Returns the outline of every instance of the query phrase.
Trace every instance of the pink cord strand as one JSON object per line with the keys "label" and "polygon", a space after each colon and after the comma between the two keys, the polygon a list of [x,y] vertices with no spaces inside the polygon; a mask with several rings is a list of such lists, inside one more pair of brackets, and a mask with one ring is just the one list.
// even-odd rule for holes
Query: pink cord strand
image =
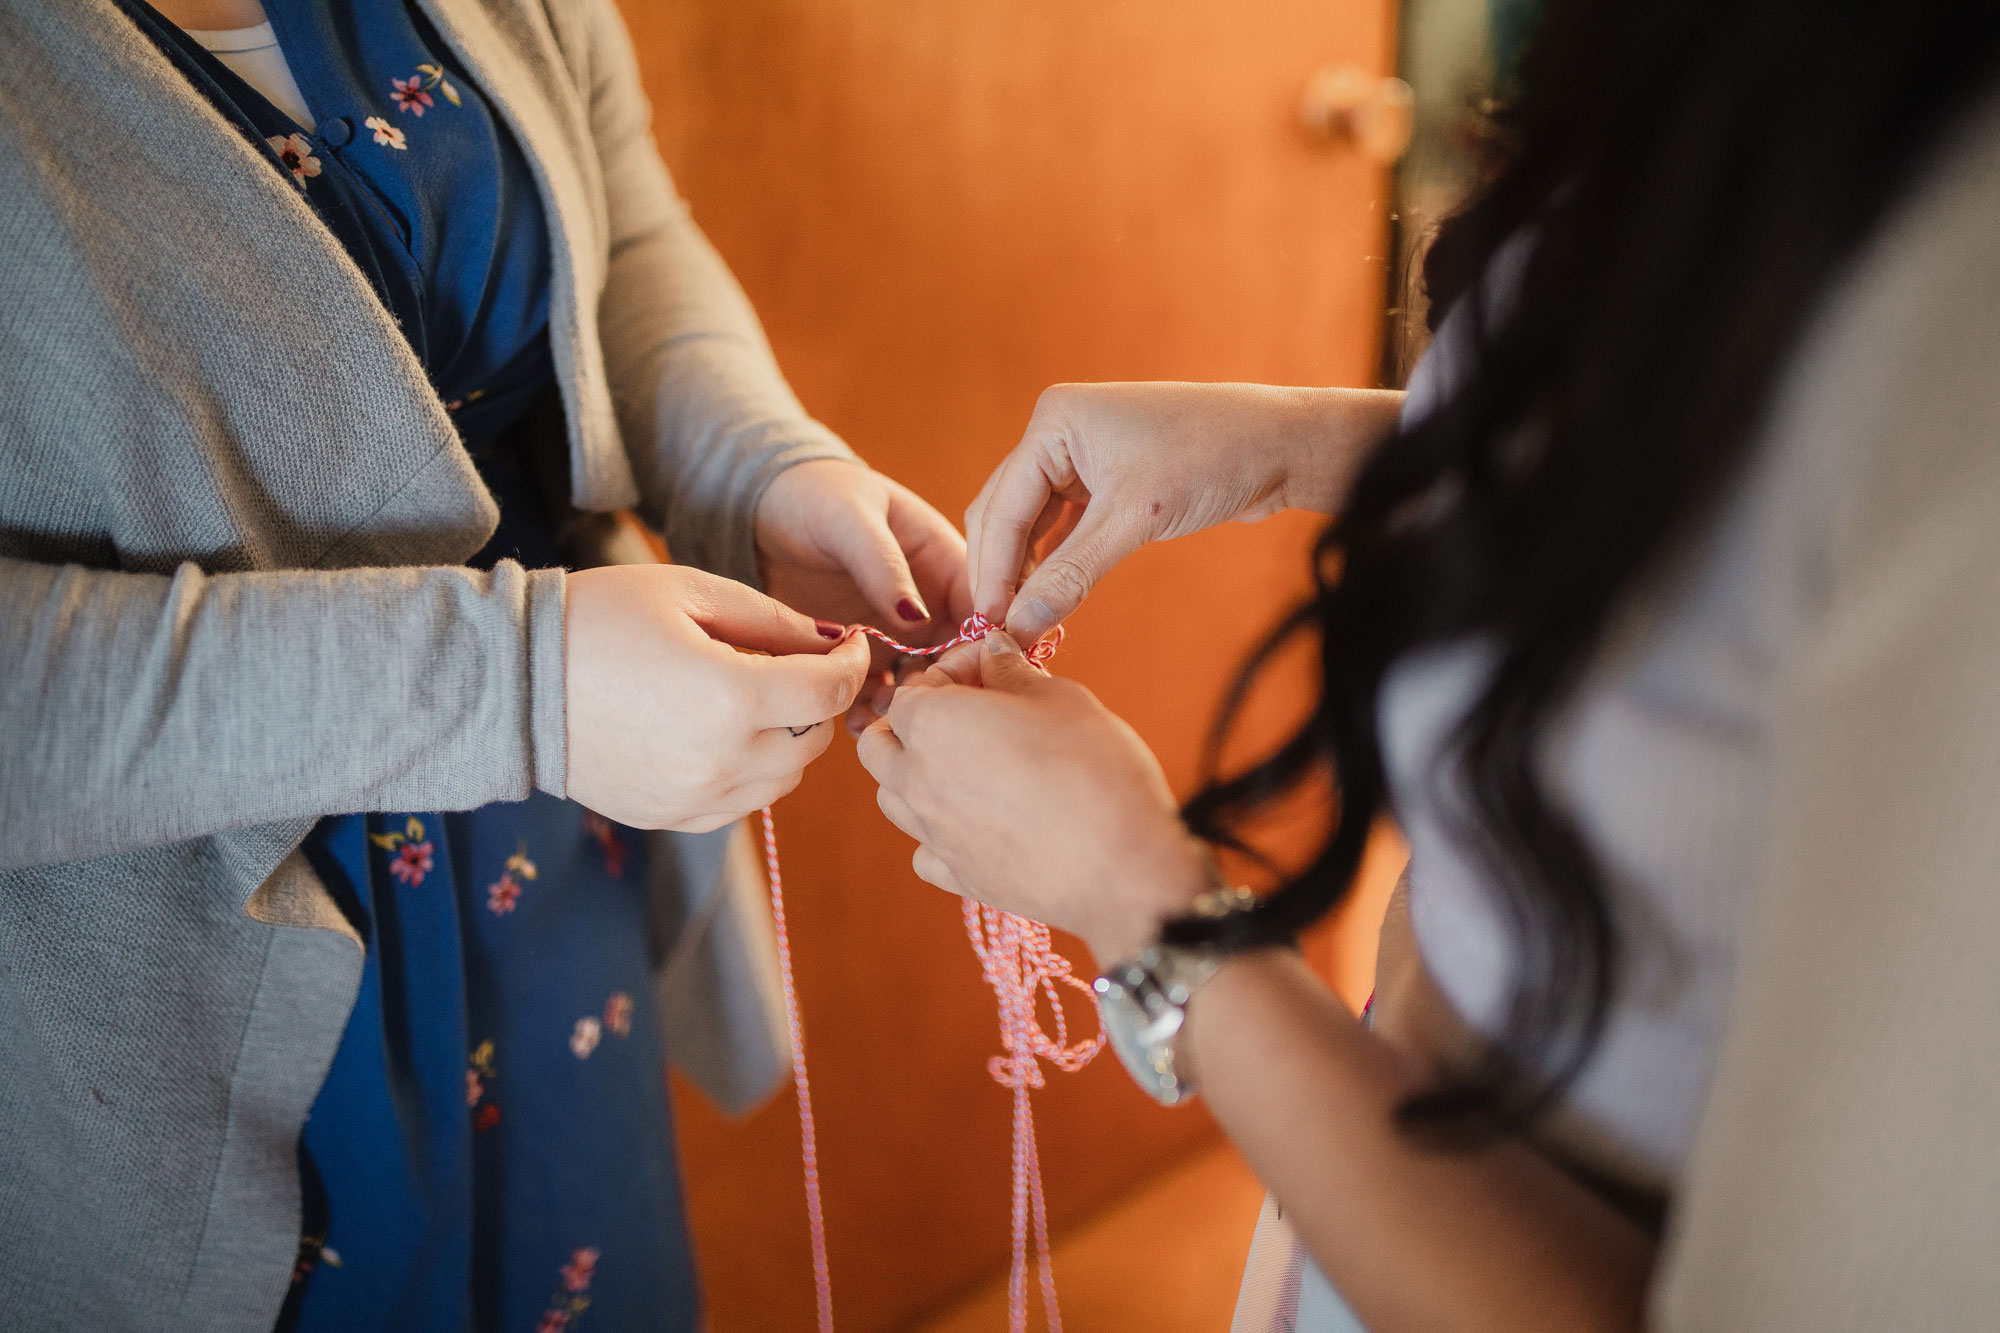
{"label": "pink cord strand", "polygon": [[[1099,1051],[1106,1040],[1094,993],[1054,948],[1046,925],[967,899],[963,915],[971,946],[998,1001],[1002,1054],[988,1059],[989,1073],[1013,1094],[1011,1253],[1009,1288],[1009,1333],[1026,1333],[1028,1301],[1027,1246],[1031,1225],[1045,1320],[1049,1333],[1062,1333],[1048,1234],[1045,1199],[1029,1093],[1046,1082],[1039,1060],[1068,1073],[1082,1069]],[[819,1331],[833,1333],[832,1296],[821,1202],[816,1140],[799,1005],[794,984],[773,815],[768,806],[761,812],[766,860],[801,1129],[801,1148],[813,1258]],[[995,626],[976,613],[945,643],[920,648],[901,644],[874,627],[860,626],[859,631],[908,656],[933,657],[961,643],[982,640]],[[1086,997],[1099,1023],[1092,1038],[1071,1045],[1059,987],[1067,987]],[[1043,671],[1063,637],[1060,626],[1049,636],[1024,649],[1029,662]],[[1036,1008],[1046,997],[1056,1030],[1052,1038],[1041,1028]]]}
{"label": "pink cord strand", "polygon": [[800,1011],[794,981],[784,907],[782,883],[772,809],[766,806],[761,812],[767,870],[800,1125],[802,1158],[815,1284],[818,1326],[820,1333],[832,1333],[834,1327],[830,1274],[821,1201],[815,1126],[811,1102]]}

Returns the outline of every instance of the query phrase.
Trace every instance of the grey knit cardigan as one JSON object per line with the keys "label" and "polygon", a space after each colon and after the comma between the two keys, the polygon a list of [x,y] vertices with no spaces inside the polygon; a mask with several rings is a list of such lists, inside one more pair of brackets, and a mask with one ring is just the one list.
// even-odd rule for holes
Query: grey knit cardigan
{"label": "grey knit cardigan", "polygon": [[[0,43],[0,1326],[12,1329],[269,1329],[285,1293],[298,1239],[297,1137],[347,1020],[362,968],[361,944],[295,848],[320,815],[372,808],[463,808],[565,789],[562,574],[503,563],[488,575],[458,566],[492,531],[497,512],[416,359],[363,276],[295,190],[107,0],[0,0],[7,36]],[[654,146],[630,42],[610,0],[423,0],[423,9],[527,149],[553,239],[552,343],[569,424],[572,496],[586,510],[637,505],[684,561],[753,579],[752,512],[774,474],[803,459],[851,455],[805,414],[782,381],[747,303],[678,200]]]}

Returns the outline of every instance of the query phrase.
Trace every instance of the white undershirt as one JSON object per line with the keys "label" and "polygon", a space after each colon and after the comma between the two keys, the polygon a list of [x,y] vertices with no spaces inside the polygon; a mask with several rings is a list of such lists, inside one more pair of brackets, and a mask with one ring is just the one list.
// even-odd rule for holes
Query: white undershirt
{"label": "white undershirt", "polygon": [[274,105],[308,131],[316,130],[316,122],[307,106],[270,23],[266,21],[255,26],[224,30],[185,30],[188,35]]}

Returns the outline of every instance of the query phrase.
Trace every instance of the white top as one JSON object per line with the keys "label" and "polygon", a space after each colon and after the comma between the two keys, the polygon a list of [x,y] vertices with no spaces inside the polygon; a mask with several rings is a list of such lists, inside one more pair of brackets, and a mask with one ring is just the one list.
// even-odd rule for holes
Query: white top
{"label": "white top", "polygon": [[[2000,591],[2000,99],[1990,99],[1833,287],[1777,386],[1757,444],[1723,502],[1631,597],[1543,752],[1545,787],[1575,818],[1605,875],[1625,960],[1606,1031],[1550,1128],[1562,1148],[1628,1182],[1671,1188],[1673,1203],[1648,1326],[1776,1330],[1989,1327],[2000,1308],[2000,1149]],[[1489,670],[1491,646],[1467,642],[1399,662],[1384,685],[1380,718],[1395,810],[1412,847],[1411,919],[1419,947],[1438,986],[1465,1019],[1495,1030],[1512,958],[1484,867],[1458,833],[1464,795],[1431,762]],[[1413,381],[1406,413],[1427,412],[1446,387],[1462,327],[1449,320]]]}
{"label": "white top", "polygon": [[251,27],[223,30],[185,30],[186,34],[307,131],[316,131],[316,122],[298,86],[269,21]]}
{"label": "white top", "polygon": [[[1769,794],[1772,696],[1785,641],[1797,625],[1798,528],[1775,513],[1813,489],[1811,459],[1759,453],[1721,512],[1651,584],[1630,598],[1591,674],[1555,726],[1544,752],[1544,781],[1551,800],[1568,810],[1600,861],[1625,964],[1602,1039],[1549,1128],[1554,1139],[1592,1166],[1628,1183],[1664,1191],[1687,1158],[1704,1101],[1732,981],[1737,907],[1758,874]],[[1512,962],[1507,932],[1483,862],[1458,832],[1472,820],[1456,765],[1437,763],[1438,750],[1479,694],[1491,666],[1492,645],[1466,644],[1417,654],[1392,668],[1382,693],[1382,741],[1397,817],[1411,847],[1410,920],[1427,968],[1445,997],[1474,1026],[1496,1033],[1504,1015]],[[1442,398],[1467,325],[1453,318],[1412,380],[1405,416],[1419,417]]]}

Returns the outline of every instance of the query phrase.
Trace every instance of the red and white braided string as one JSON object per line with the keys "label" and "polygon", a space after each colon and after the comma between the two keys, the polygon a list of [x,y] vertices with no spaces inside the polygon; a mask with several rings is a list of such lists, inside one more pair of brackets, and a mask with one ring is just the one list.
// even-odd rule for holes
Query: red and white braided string
{"label": "red and white braided string", "polygon": [[767,873],[769,883],[786,1018],[791,1048],[793,1074],[801,1128],[801,1149],[815,1282],[818,1327],[822,1333],[833,1333],[831,1284],[821,1201],[815,1128],[805,1056],[800,1010],[795,989],[783,899],[782,882],[772,810],[767,805],[761,812]]}
{"label": "red and white braided string", "polygon": [[[1045,1202],[1029,1092],[1045,1084],[1040,1059],[1066,1072],[1078,1071],[1098,1053],[1105,1039],[1100,1014],[1096,1036],[1071,1044],[1059,986],[1066,986],[1083,995],[1097,1015],[1095,995],[1053,947],[1046,925],[967,899],[964,903],[964,924],[984,977],[997,996],[1002,1054],[991,1058],[987,1067],[995,1080],[1013,1091],[1012,1196],[1012,1256],[1009,1287],[1009,1333],[1026,1333],[1028,1296],[1027,1238],[1032,1225],[1046,1323],[1050,1333],[1060,1333],[1061,1324],[1048,1239]],[[794,985],[773,816],[769,807],[760,812],[801,1130],[801,1145],[820,1332],[833,1333],[832,1296],[821,1203],[816,1141],[799,1006]],[[917,647],[901,644],[874,627],[860,626],[858,631],[907,656],[933,657],[957,645],[982,639],[996,626],[976,613],[945,644]],[[1043,671],[1063,637],[1060,626],[1049,636],[1024,649],[1029,662]],[[1053,1038],[1042,1030],[1037,1015],[1038,1001],[1047,998],[1056,1028]]]}

